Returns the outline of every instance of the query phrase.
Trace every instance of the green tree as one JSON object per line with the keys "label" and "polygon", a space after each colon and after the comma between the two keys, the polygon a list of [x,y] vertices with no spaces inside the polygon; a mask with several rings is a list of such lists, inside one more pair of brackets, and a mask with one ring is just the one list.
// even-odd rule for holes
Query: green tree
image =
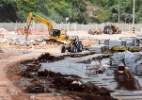
{"label": "green tree", "polygon": [[[28,16],[28,15],[31,11],[50,20],[52,20],[58,23],[63,22],[65,22],[66,17],[69,17],[69,21],[71,22],[84,23],[91,23],[98,22],[96,23],[111,22],[118,22],[118,7],[120,6],[120,18],[121,22],[125,22],[130,23],[132,22],[132,16],[133,0],[4,0],[0,0],[0,22],[14,22],[17,20],[21,21],[22,23],[23,21],[25,22]],[[136,23],[138,23],[142,21],[142,8],[141,3],[142,5],[142,0],[136,0]],[[86,11],[89,6],[93,7],[92,11],[87,11],[89,12],[93,12],[93,14],[91,14],[87,15]],[[119,2],[117,1],[120,1],[120,5],[119,6]]]}
{"label": "green tree", "polygon": [[16,22],[17,18],[18,20],[17,13],[16,14],[17,10],[16,2],[15,2],[12,0],[0,0],[0,22]]}

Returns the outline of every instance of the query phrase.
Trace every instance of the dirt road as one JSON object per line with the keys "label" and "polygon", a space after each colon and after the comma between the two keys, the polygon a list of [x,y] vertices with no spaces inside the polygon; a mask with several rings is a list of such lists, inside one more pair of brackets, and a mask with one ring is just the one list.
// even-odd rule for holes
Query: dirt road
{"label": "dirt road", "polygon": [[[6,53],[0,53],[0,77],[1,75],[0,80],[0,100],[22,100],[27,99],[24,95],[21,90],[13,85],[13,81],[14,77],[8,75],[6,75],[10,73],[6,73],[9,66],[15,65],[19,62],[26,60],[35,58],[42,54],[44,52],[50,52],[51,54],[56,53],[56,54],[60,52],[57,50],[56,49],[58,48],[53,48],[51,49],[45,51],[45,50],[41,52],[39,52],[35,51],[30,53],[24,54],[14,53],[16,54]],[[8,76],[12,79],[10,79],[6,76]]]}
{"label": "dirt road", "polygon": [[0,93],[1,91],[0,96],[0,100],[12,100],[13,97],[19,95],[21,92],[18,88],[14,86],[12,81],[9,80],[6,74],[6,69],[9,67],[7,66],[11,66],[17,63],[18,62],[23,61],[21,60],[32,59],[34,56],[34,58],[38,56],[39,55],[41,54],[39,53],[35,53],[23,54],[25,55],[21,54],[17,54],[10,56],[9,57],[9,53],[2,53],[1,56],[4,56],[4,59],[1,59],[0,62],[1,66],[0,67]]}

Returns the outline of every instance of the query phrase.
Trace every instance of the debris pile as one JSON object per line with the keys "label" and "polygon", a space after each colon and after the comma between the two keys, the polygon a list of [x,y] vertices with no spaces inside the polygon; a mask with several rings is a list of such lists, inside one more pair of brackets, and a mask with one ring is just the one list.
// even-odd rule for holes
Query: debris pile
{"label": "debris pile", "polygon": [[32,78],[36,76],[38,70],[39,70],[41,66],[38,62],[38,64],[28,64],[30,65],[27,64],[25,68],[21,71],[20,75],[24,76],[25,77]]}
{"label": "debris pile", "polygon": [[15,35],[9,35],[5,34],[5,38],[4,36],[2,43],[8,44],[11,45],[15,45],[26,46],[24,45],[34,46],[38,45],[41,46],[45,46],[46,45],[46,41],[44,41],[45,36],[40,35],[42,36],[36,36],[32,35],[34,36],[30,35],[27,41],[24,35],[23,36],[14,34]]}
{"label": "debris pile", "polygon": [[55,58],[55,57],[50,55],[49,53],[44,53],[46,54],[42,54],[42,55],[38,57],[38,60],[42,62],[48,62],[46,61],[51,62],[56,59]]}
{"label": "debris pile", "polygon": [[97,61],[102,62],[100,61],[106,58],[109,58],[111,56],[109,55],[99,55],[101,56],[93,57],[92,59],[84,60],[77,63],[82,63],[89,64],[93,61]]}
{"label": "debris pile", "polygon": [[120,73],[117,71],[115,71],[114,74],[115,80],[117,81],[118,85],[117,89],[118,88],[119,89],[124,88],[128,90],[137,90],[135,83],[135,81],[134,77],[132,77],[129,73],[129,75],[126,73]]}
{"label": "debris pile", "polygon": [[46,77],[57,77],[55,76],[64,77],[69,77],[78,78],[82,78],[76,75],[69,75],[65,74],[63,75],[60,73],[55,73],[51,71],[45,69],[44,71],[38,71],[38,77],[43,77],[41,78]]}
{"label": "debris pile", "polygon": [[126,66],[130,68],[129,69],[133,72],[132,73],[136,74],[136,67],[138,64],[139,59],[140,61],[141,55],[140,53],[133,53],[129,51],[125,51],[127,52],[123,52],[115,53],[112,57],[115,63],[116,61],[117,64],[122,63]]}
{"label": "debris pile", "polygon": [[114,61],[118,66],[117,67],[118,71],[117,69],[114,73],[115,80],[117,81],[118,85],[117,89],[118,87],[119,89],[121,88],[129,90],[136,90],[140,89],[140,86],[138,82],[133,75],[133,74],[138,75],[142,74],[141,73],[141,67],[140,69],[142,61],[141,60],[141,53],[133,53],[129,51],[125,51],[127,52],[117,53],[115,53],[112,57]]}
{"label": "debris pile", "polygon": [[52,85],[49,86],[52,88],[54,88],[58,90],[68,91],[72,91],[79,92],[85,91],[86,85],[85,87],[85,83],[84,85],[80,80],[73,78],[67,78],[63,76],[64,77],[57,76],[53,77],[52,84]]}
{"label": "debris pile", "polygon": [[[81,100],[116,100],[111,97],[110,94],[111,91],[106,89],[107,88],[100,88],[93,84],[89,82],[85,83],[84,83],[79,79],[82,78],[76,75],[69,75],[58,73],[53,72],[45,69],[46,70],[42,71],[39,70],[41,65],[40,66],[40,61],[43,61],[43,59],[46,59],[46,61],[55,61],[60,59],[58,58],[64,58],[64,56],[55,57],[50,55],[51,54],[48,53],[41,55],[38,59],[34,60],[26,61],[22,63],[21,63],[23,67],[22,66],[20,75],[25,77],[24,79],[26,80],[26,77],[31,79],[33,79],[30,81],[31,85],[26,85],[22,88],[25,88],[25,91],[29,93],[50,93],[54,92],[57,93],[61,93],[65,95],[69,96],[74,99]],[[99,59],[101,59],[100,57]]]}
{"label": "debris pile", "polygon": [[36,79],[32,79],[34,80],[30,81],[31,85],[27,86],[25,90],[25,92],[32,93],[50,93],[49,89],[48,88],[48,84],[47,83],[43,83],[40,81]]}
{"label": "debris pile", "polygon": [[[38,61],[43,62],[52,62],[60,60],[62,60],[66,57],[75,57],[73,58],[77,57],[81,57],[95,54],[94,52],[88,52],[90,53],[80,54],[69,54],[61,56],[56,56],[58,57],[53,56],[48,53],[42,54],[42,55],[38,57]],[[103,56],[105,56],[104,54]]]}

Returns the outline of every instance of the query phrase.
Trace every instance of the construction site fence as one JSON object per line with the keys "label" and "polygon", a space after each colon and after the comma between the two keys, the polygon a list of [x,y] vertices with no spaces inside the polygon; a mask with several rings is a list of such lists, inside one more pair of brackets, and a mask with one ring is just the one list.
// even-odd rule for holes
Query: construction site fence
{"label": "construction site fence", "polygon": [[[91,29],[96,29],[96,30],[100,29],[103,30],[105,26],[111,24],[117,26],[123,31],[132,31],[133,29],[133,25],[131,24],[121,23],[123,24],[113,23],[106,23],[96,24],[98,23],[90,24],[85,24],[69,23],[62,23],[58,24],[54,23],[53,24],[54,29],[64,29],[68,31],[87,31]],[[25,27],[26,23],[0,23],[0,28],[4,28],[9,31],[15,31],[20,28],[24,29],[23,28]],[[30,29],[35,30],[33,29],[39,30],[37,29],[42,30],[46,30],[49,28],[45,25],[40,23],[37,23],[33,22],[30,27]],[[137,31],[141,31],[142,29],[142,24],[135,24],[135,29],[133,30]]]}

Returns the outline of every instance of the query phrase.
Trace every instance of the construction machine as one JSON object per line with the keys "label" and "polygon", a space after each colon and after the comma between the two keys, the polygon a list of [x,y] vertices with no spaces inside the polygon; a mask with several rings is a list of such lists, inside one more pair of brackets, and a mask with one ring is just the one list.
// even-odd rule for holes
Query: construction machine
{"label": "construction machine", "polygon": [[61,53],[65,53],[66,50],[68,50],[68,52],[76,53],[77,52],[82,52],[83,48],[83,46],[82,41],[80,41],[78,36],[73,36],[69,39],[72,41],[68,44],[66,44],[61,47]]}
{"label": "construction machine", "polygon": [[[109,52],[107,53],[112,52],[110,53],[121,52],[127,51],[134,52],[140,52],[141,51],[141,47],[137,46],[140,44],[138,43],[137,42],[138,42],[137,39],[130,37],[126,37],[124,38],[123,36],[123,39],[117,40],[110,40],[106,41],[109,43],[105,44],[105,45],[109,47]],[[135,42],[136,41],[136,44]]]}
{"label": "construction machine", "polygon": [[46,25],[48,28],[49,34],[47,39],[44,39],[48,42],[49,41],[55,42],[58,42],[64,44],[64,43],[69,44],[71,42],[66,33],[66,31],[61,30],[57,29],[53,29],[53,26],[51,22],[47,20],[42,17],[40,17],[40,16],[35,14],[31,12],[30,12],[28,17],[27,20],[26,25],[24,29],[24,32],[26,36],[26,40],[27,40],[29,33],[29,29],[32,22],[34,20]]}
{"label": "construction machine", "polygon": [[83,46],[81,41],[79,41],[79,38],[72,38],[68,36],[67,37],[66,31],[57,29],[53,29],[53,26],[51,22],[31,12],[30,12],[28,17],[27,19],[26,26],[24,30],[24,32],[26,35],[26,39],[28,38],[29,32],[28,33],[30,26],[31,22],[34,20],[46,25],[48,27],[49,33],[49,37],[46,39],[45,40],[46,42],[51,41],[49,42],[53,41],[51,42],[57,42],[63,44],[64,44],[61,49],[61,53],[65,53],[66,49],[67,50],[70,52],[74,52],[72,53],[78,52],[82,52]]}
{"label": "construction machine", "polygon": [[107,49],[103,52],[101,53],[106,54],[119,52],[129,51],[132,52],[140,52],[141,50],[139,47],[135,46],[128,47],[126,46],[113,46],[112,48],[108,49]]}
{"label": "construction machine", "polygon": [[90,29],[88,32],[89,34],[94,35],[100,35],[104,32],[100,29],[98,30],[94,29]]}
{"label": "construction machine", "polygon": [[105,35],[106,34],[121,34],[121,30],[119,29],[120,28],[114,25],[108,25],[106,26],[105,26],[103,31]]}
{"label": "construction machine", "polygon": [[133,46],[129,47],[125,46],[112,46],[110,49],[108,45],[100,45],[102,44],[88,47],[88,50],[92,52],[95,51],[93,52],[105,54],[110,54],[114,53],[127,51],[136,52],[140,52],[141,50],[142,49],[137,46]]}

